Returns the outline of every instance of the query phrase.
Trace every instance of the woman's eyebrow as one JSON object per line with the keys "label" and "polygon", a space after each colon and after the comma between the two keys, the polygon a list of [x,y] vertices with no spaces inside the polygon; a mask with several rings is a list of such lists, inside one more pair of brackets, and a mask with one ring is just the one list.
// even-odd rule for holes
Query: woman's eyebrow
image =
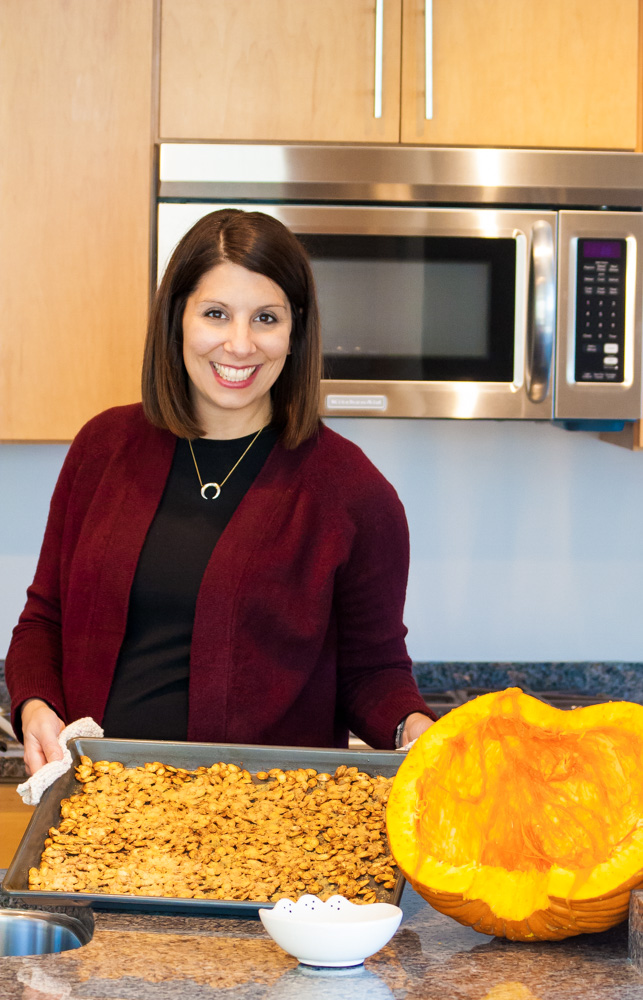
{"label": "woman's eyebrow", "polygon": [[[230,305],[222,300],[208,298],[204,298],[198,301],[198,305],[218,305],[228,309]],[[253,311],[257,309],[282,309],[287,310],[288,306],[284,303],[275,303],[273,304],[265,304],[255,307]]]}

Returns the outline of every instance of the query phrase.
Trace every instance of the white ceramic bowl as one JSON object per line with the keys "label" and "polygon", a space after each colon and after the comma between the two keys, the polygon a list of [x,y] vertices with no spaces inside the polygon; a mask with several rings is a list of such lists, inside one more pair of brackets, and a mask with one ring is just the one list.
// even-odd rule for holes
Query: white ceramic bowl
{"label": "white ceramic bowl", "polygon": [[304,895],[296,903],[288,899],[280,899],[272,909],[259,908],[259,915],[266,930],[277,944],[305,965],[324,967],[344,967],[358,965],[385,945],[397,930],[402,918],[402,909],[388,903],[355,904],[339,894],[324,902],[314,895]]}

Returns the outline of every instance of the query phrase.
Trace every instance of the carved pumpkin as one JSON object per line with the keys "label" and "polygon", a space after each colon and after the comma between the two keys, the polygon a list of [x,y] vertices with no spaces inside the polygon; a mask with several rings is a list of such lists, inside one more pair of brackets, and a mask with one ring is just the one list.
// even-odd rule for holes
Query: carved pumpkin
{"label": "carved pumpkin", "polygon": [[409,752],[395,777],[387,808],[387,825],[390,847],[397,864],[414,888],[436,909],[481,932],[519,940],[556,939],[609,928],[627,917],[630,891],[643,883],[643,707],[621,701],[562,712],[514,689],[482,696],[447,714],[422,735]]}

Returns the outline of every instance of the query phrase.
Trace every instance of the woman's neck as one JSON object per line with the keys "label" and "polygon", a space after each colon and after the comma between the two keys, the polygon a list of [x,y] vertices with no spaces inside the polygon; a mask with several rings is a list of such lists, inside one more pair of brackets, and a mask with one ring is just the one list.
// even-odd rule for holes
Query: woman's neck
{"label": "woman's neck", "polygon": [[262,405],[253,408],[245,407],[241,409],[222,410],[204,412],[198,407],[196,415],[197,419],[204,431],[203,438],[220,440],[241,438],[256,432],[270,423],[272,411],[269,399],[266,406],[262,400]]}

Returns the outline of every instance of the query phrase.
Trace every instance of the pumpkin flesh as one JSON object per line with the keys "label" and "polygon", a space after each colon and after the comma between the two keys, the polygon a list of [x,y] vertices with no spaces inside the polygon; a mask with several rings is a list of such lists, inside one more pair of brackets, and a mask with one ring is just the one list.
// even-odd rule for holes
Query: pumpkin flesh
{"label": "pumpkin flesh", "polygon": [[513,689],[476,699],[446,715],[420,738],[406,757],[394,781],[387,809],[388,839],[397,864],[417,890],[437,908],[486,933],[503,934],[516,939],[557,938],[608,927],[626,917],[630,889],[643,882],[643,780],[643,707],[626,703],[613,703],[563,712]]}

